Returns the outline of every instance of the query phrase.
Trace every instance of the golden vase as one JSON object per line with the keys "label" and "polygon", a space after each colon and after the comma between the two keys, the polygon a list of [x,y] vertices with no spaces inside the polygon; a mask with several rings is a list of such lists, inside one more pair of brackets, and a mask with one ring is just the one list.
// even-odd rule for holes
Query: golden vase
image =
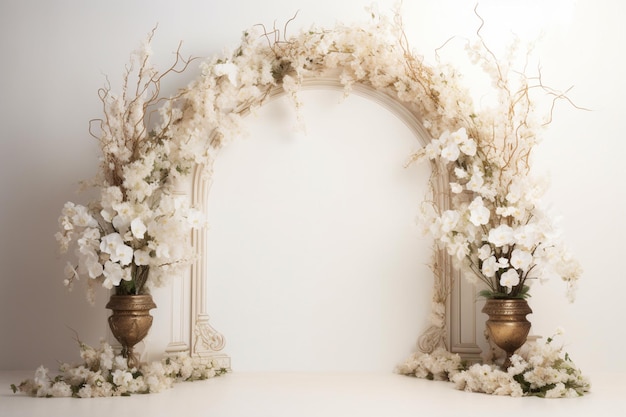
{"label": "golden vase", "polygon": [[487,299],[486,303],[482,311],[487,314],[489,318],[486,323],[491,339],[495,344],[506,352],[506,358],[502,366],[505,370],[509,368],[511,364],[510,358],[526,341],[532,324],[526,319],[526,315],[532,313],[531,309],[528,305],[527,301],[523,299]]}
{"label": "golden vase", "polygon": [[151,295],[112,295],[105,308],[112,310],[112,314],[108,319],[110,328],[114,336],[122,346],[122,356],[127,359],[129,368],[138,368],[139,362],[134,352],[134,346],[146,337],[153,321],[153,317],[150,315],[149,310],[156,308]]}

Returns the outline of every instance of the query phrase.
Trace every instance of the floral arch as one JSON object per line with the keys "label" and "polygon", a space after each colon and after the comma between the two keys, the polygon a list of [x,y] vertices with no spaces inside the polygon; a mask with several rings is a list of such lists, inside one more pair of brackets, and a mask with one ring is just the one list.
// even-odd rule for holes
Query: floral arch
{"label": "floral arch", "polygon": [[[202,75],[162,108],[161,113],[169,137],[187,137],[185,145],[179,148],[186,170],[193,170],[191,204],[205,215],[213,164],[220,148],[236,135],[241,118],[277,95],[288,95],[297,110],[299,106],[298,91],[308,88],[331,88],[361,95],[389,109],[412,130],[423,147],[443,132],[457,129],[467,121],[464,113],[471,105],[468,96],[457,84],[457,75],[451,68],[443,67],[436,69],[425,65],[409,51],[400,26],[383,18],[376,18],[366,27],[338,27],[331,30],[310,30],[285,40],[281,39],[278,30],[268,33],[262,26],[244,33],[242,43],[231,56],[213,58],[201,65]],[[442,249],[435,251],[432,265],[434,280],[431,326],[420,338],[419,349],[429,352],[442,345],[475,360],[480,357],[481,348],[476,338],[477,329],[473,287],[462,297],[460,293],[460,280],[453,279],[454,271],[451,258]],[[203,255],[207,229],[199,228],[193,231],[193,246],[196,257],[192,265],[190,303],[184,307],[190,313],[190,318],[181,315],[176,333],[182,336],[168,346],[168,351],[190,350],[193,355],[229,359],[220,353],[225,345],[224,337],[211,325],[205,290],[208,277]],[[432,194],[428,202],[437,210],[444,210],[450,205],[447,170],[437,162],[432,162],[433,174],[430,182]],[[186,149],[194,149],[195,153],[185,155]],[[191,328],[191,335],[185,336],[185,328]],[[461,332],[461,328],[471,328],[473,332]],[[453,302],[448,302],[451,293]]]}
{"label": "floral arch", "polygon": [[[466,292],[464,300],[456,296],[460,287],[450,288],[454,281],[450,278],[453,273],[448,256],[439,253],[438,276],[444,278],[434,284],[438,291],[432,309],[439,312],[434,315],[433,326],[421,340],[420,348],[429,351],[442,344],[449,346],[456,352],[472,355],[475,360],[480,353],[480,348],[473,339],[462,344],[460,332],[456,338],[449,333],[448,328],[458,329],[462,326],[476,328],[475,313],[466,316],[456,315],[454,319],[446,317],[446,310],[456,312],[463,308],[475,305],[473,291]],[[211,307],[207,299],[207,290],[200,290],[192,294],[190,311],[192,311],[190,323],[181,322],[182,326],[189,326],[193,329],[190,337],[191,343],[174,344],[169,347],[172,351],[189,349],[196,356],[206,356],[223,360],[225,366],[229,364],[229,358],[221,353],[222,349],[227,350],[225,339],[219,331],[212,326],[210,315]],[[430,136],[414,113],[408,108],[390,96],[366,85],[354,84],[350,93],[358,95],[385,108],[407,126],[421,147],[427,146]],[[194,231],[194,246],[197,256],[192,268],[191,281],[192,288],[205,289],[211,278],[211,273],[206,264],[205,243],[209,232],[205,227]],[[212,175],[206,175],[206,170],[213,172],[212,166],[197,166],[193,174],[191,190],[192,205],[204,214],[203,218],[208,218],[207,202],[210,198],[210,190],[212,183]],[[342,91],[344,87],[337,76],[304,78],[298,90],[329,90]],[[269,96],[271,100],[285,95],[281,88],[274,88]],[[454,293],[453,299],[456,305],[446,305],[448,292]]]}
{"label": "floral arch", "polygon": [[[167,352],[189,351],[196,357],[219,357],[225,338],[210,323],[205,291],[207,279],[203,257],[206,232],[203,219],[213,165],[220,149],[241,132],[243,118],[280,93],[287,95],[297,112],[300,106],[298,92],[309,87],[341,88],[346,94],[358,93],[387,107],[411,128],[423,146],[407,163],[428,159],[431,165],[430,191],[418,211],[437,243],[432,264],[434,291],[430,326],[419,339],[420,350],[429,352],[441,347],[477,359],[480,353],[474,296],[479,280],[488,287],[486,297],[526,297],[528,272],[559,276],[573,290],[580,271],[559,242],[553,240],[552,226],[538,204],[542,187],[529,175],[531,150],[537,142],[537,131],[550,121],[538,120],[530,91],[544,92],[555,101],[567,96],[542,84],[540,75],[530,78],[508,62],[500,63],[479,36],[476,43],[467,47],[470,58],[481,66],[493,83],[497,107],[476,109],[469,93],[461,84],[459,70],[444,64],[427,65],[409,47],[398,14],[392,19],[374,14],[364,26],[340,26],[330,29],[311,28],[289,37],[279,30],[257,26],[243,33],[241,44],[231,53],[201,62],[199,77],[170,97],[161,97],[161,80],[170,73],[183,72],[191,62],[177,51],[175,63],[161,74],[150,62],[152,31],[143,47],[136,51],[126,71],[121,94],[115,95],[108,86],[99,91],[105,117],[92,122],[92,134],[99,140],[103,152],[101,171],[92,184],[101,190],[101,197],[87,207],[67,203],[60,220],[62,231],[56,235],[63,251],[75,242],[78,247],[78,266],[69,265],[66,285],[71,286],[80,275],[86,275],[90,294],[96,282],[121,294],[139,294],[174,280],[173,336]],[[191,200],[181,196],[181,182],[192,178]],[[462,270],[469,283],[460,280],[452,262]],[[188,273],[191,264],[191,280],[176,279]]]}
{"label": "floral arch", "polygon": [[[555,102],[562,99],[571,102],[565,94],[543,85],[540,73],[533,77],[525,76],[526,61],[518,71],[511,58],[501,63],[485,44],[478,29],[476,43],[466,45],[469,56],[490,78],[496,100],[494,108],[475,107],[455,68],[437,63],[431,66],[410,50],[398,14],[393,20],[373,13],[369,23],[361,26],[338,26],[330,30],[313,28],[288,37],[277,29],[268,32],[262,25],[245,32],[235,52],[207,60],[200,65],[200,76],[169,98],[161,96],[161,79],[172,72],[183,72],[192,60],[183,59],[178,48],[174,64],[161,74],[150,62],[152,31],[143,47],[134,54],[125,74],[121,95],[113,94],[109,85],[99,91],[105,116],[92,122],[91,134],[98,139],[103,153],[100,173],[91,184],[100,190],[100,197],[86,206],[67,202],[59,220],[61,230],[56,236],[63,252],[76,245],[77,265],[68,264],[65,284],[71,287],[80,276],[86,276],[89,296],[98,284],[121,295],[144,294],[173,280],[172,339],[166,349],[167,353],[188,352],[215,373],[214,365],[229,369],[230,359],[221,352],[225,345],[224,337],[210,322],[206,293],[207,274],[204,260],[206,203],[216,158],[220,149],[241,132],[242,118],[279,94],[286,94],[297,112],[300,106],[298,92],[309,87],[340,88],[347,94],[358,93],[387,107],[411,128],[424,147],[407,157],[408,164],[428,158],[432,167],[428,193],[418,212],[436,242],[432,264],[434,288],[429,326],[418,339],[419,350],[397,371],[410,375],[455,380],[461,389],[509,395],[576,396],[590,388],[566,354],[561,360],[560,349],[550,345],[551,337],[543,347],[531,347],[528,361],[518,354],[508,372],[477,363],[465,372],[457,352],[471,359],[480,359],[475,301],[476,283],[486,287],[479,294],[487,298],[511,300],[528,298],[531,280],[556,277],[565,281],[571,301],[581,269],[558,238],[558,233],[539,201],[545,186],[530,175],[530,158],[541,128],[550,122]],[[524,378],[534,372],[533,364],[546,362],[535,370],[545,376],[562,375],[564,382],[542,381],[535,387]],[[550,97],[546,119],[540,119],[530,93],[537,91]],[[19,389],[44,394],[48,392],[25,382]],[[183,188],[187,180],[191,179],[191,200]]]}

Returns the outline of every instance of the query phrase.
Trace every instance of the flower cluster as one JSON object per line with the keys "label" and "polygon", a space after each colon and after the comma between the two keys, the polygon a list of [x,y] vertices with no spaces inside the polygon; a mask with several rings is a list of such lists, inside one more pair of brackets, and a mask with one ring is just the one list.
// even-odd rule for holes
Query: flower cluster
{"label": "flower cluster", "polygon": [[[529,84],[529,79],[497,61],[483,43],[469,49],[472,57],[481,64],[491,78],[498,94],[498,107],[469,114],[454,128],[444,130],[424,148],[414,156],[413,160],[426,159],[434,162],[447,179],[447,193],[450,198],[450,206],[424,205],[422,218],[425,228],[458,264],[467,279],[474,283],[480,280],[487,288],[480,295],[501,298],[524,298],[528,296],[530,279],[547,280],[558,277],[567,283],[569,300],[573,301],[576,282],[581,273],[580,267],[564,247],[555,224],[540,201],[547,184],[532,177],[530,170],[531,152],[538,141],[537,135],[542,126],[535,119],[530,90],[542,86]],[[516,80],[512,80],[511,72],[517,75]]]}
{"label": "flower cluster", "polygon": [[478,392],[496,395],[518,396],[536,396],[550,398],[579,397],[590,390],[590,382],[575,365],[567,353],[563,353],[561,346],[556,346],[553,342],[553,338],[548,338],[546,342],[527,344],[511,357],[512,365],[506,370],[501,370],[498,366],[489,364],[474,364],[468,368],[457,354],[453,354],[441,348],[437,349],[429,354],[419,352],[415,353],[396,369],[398,373],[432,380],[453,381],[457,389],[473,392]]}
{"label": "flower cluster", "polygon": [[461,358],[458,354],[454,354],[442,348],[437,348],[431,353],[415,352],[402,364],[396,368],[396,372],[400,374],[413,376],[430,380],[447,381],[451,380],[454,376],[463,370],[465,366]]}
{"label": "flower cluster", "polygon": [[156,393],[172,387],[174,382],[202,380],[218,376],[228,372],[226,368],[221,368],[211,361],[206,361],[183,354],[178,356],[140,365],[139,368],[128,368],[127,359],[120,355],[116,355],[110,345],[103,341],[98,349],[80,342],[80,353],[83,363],[79,365],[61,364],[59,368],[59,374],[53,377],[49,375],[49,370],[42,366],[36,370],[34,378],[22,382],[18,386],[12,385],[13,392],[20,391],[32,396],[43,397],[76,397],[81,398],[123,396],[134,394]]}
{"label": "flower cluster", "polygon": [[[147,131],[149,110],[158,100],[161,76],[149,63],[150,50],[147,46],[134,53],[132,63],[125,75],[123,93],[117,97],[108,88],[100,90],[105,116],[100,122],[98,132],[93,134],[99,141],[102,152],[101,173],[91,182],[98,190],[98,197],[86,206],[70,202],[66,203],[59,218],[60,231],[55,236],[63,254],[73,247],[78,263],[67,263],[65,284],[70,287],[80,276],[88,277],[88,299],[93,302],[93,286],[97,283],[108,289],[115,287],[117,294],[141,294],[166,283],[169,277],[178,275],[181,267],[187,265],[192,259],[190,241],[191,229],[203,224],[200,212],[191,208],[187,199],[174,193],[175,181],[190,165],[189,158],[170,159],[170,150],[178,148],[177,141],[160,131]],[[135,91],[129,91],[133,81],[137,86]],[[136,75],[129,70],[138,66]]]}
{"label": "flower cluster", "polygon": [[101,199],[88,207],[70,202],[66,203],[59,220],[63,231],[56,234],[63,251],[67,251],[73,239],[76,244],[75,253],[79,261],[76,266],[69,263],[66,268],[67,277],[64,283],[69,286],[82,275],[89,277],[90,289],[95,281],[109,289],[117,287],[119,293],[141,294],[151,286],[157,287],[163,285],[167,277],[178,272],[176,266],[181,266],[191,257],[183,252],[189,239],[191,229],[197,225],[200,220],[200,214],[189,207],[187,201],[179,197],[168,195],[161,196],[157,205],[135,202],[123,201],[120,187],[110,186],[102,189]]}
{"label": "flower cluster", "polygon": [[466,371],[454,375],[451,379],[458,389],[474,392],[480,392],[497,395],[524,396],[536,396],[550,398],[579,397],[590,390],[590,382],[575,365],[567,353],[563,354],[562,348],[555,345],[552,338],[548,338],[546,343],[538,343],[525,346],[516,354],[511,357],[512,364],[505,372],[494,365],[480,364],[473,365]]}

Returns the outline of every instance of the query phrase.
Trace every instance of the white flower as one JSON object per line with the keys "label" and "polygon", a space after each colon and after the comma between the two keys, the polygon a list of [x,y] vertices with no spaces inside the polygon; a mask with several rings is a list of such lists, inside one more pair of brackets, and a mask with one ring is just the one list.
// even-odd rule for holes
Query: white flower
{"label": "white flower", "polygon": [[496,210],[496,214],[500,215],[504,217],[513,217],[517,219],[519,219],[523,216],[523,212],[519,207],[515,206],[508,206],[506,207],[498,207]]}
{"label": "white flower", "polygon": [[482,187],[483,187],[484,183],[483,172],[478,169],[474,169],[473,171],[470,179],[466,185],[466,188],[471,191],[480,192]]}
{"label": "white flower", "polygon": [[488,258],[491,254],[492,252],[491,247],[489,244],[485,244],[479,248],[478,253],[478,258],[483,261]]}
{"label": "white flower", "polygon": [[469,248],[468,246],[466,237],[459,233],[460,234],[454,234],[452,238],[449,242],[447,248],[449,254],[455,256],[459,260],[463,260],[467,256],[469,252]]}
{"label": "white flower", "polygon": [[130,273],[130,269],[126,268],[122,268],[120,264],[109,260],[105,263],[104,268],[103,275],[106,277],[102,285],[106,288],[110,289],[114,286],[119,286],[122,279],[128,281],[131,279]]}
{"label": "white flower", "polygon": [[500,285],[506,287],[511,291],[512,287],[519,285],[520,279],[518,272],[514,268],[510,268],[500,276]]}
{"label": "white flower", "polygon": [[469,156],[474,156],[476,153],[476,142],[468,137],[467,133],[464,127],[450,134],[449,138],[451,139],[454,144],[458,145],[460,151]]}
{"label": "white flower", "polygon": [[509,226],[505,224],[502,224],[497,227],[489,231],[488,237],[488,241],[497,247],[502,247],[514,243],[513,229]]}
{"label": "white flower", "polygon": [[231,63],[223,63],[221,64],[216,64],[213,68],[215,75],[220,76],[226,75],[228,79],[233,86],[237,86],[238,85],[237,81],[237,77],[239,72],[239,67]]}
{"label": "white flower", "polygon": [[102,275],[103,267],[100,261],[98,255],[94,251],[84,247],[79,248],[78,257],[79,259],[78,268],[79,273],[87,273],[90,278],[97,278]]}
{"label": "white flower", "polygon": [[57,381],[51,387],[47,394],[54,397],[71,397],[72,393],[71,386],[66,383],[67,382],[61,381]]}
{"label": "white flower", "polygon": [[139,249],[134,251],[134,262],[136,266],[148,265],[150,262],[150,250],[151,249],[148,248],[144,249]]}
{"label": "white flower", "polygon": [[195,210],[191,209],[187,212],[187,222],[191,227],[196,228],[203,226],[205,224],[203,214],[199,210]]}
{"label": "white flower", "polygon": [[428,143],[424,149],[425,154],[428,158],[432,160],[439,156],[439,155],[441,151],[441,145],[439,141],[437,140],[432,140],[432,141]]}
{"label": "white flower", "polygon": [[454,143],[459,145],[464,143],[468,140],[468,136],[465,128],[463,127],[452,133],[448,136]]}
{"label": "white flower", "polygon": [[464,179],[469,177],[468,173],[464,169],[457,167],[454,168],[454,173],[456,177],[460,179]]}
{"label": "white flower", "polygon": [[484,206],[483,201],[481,196],[475,198],[469,206],[470,214],[470,221],[476,226],[486,225],[489,221],[490,215],[490,211]]}
{"label": "white flower", "polygon": [[83,227],[88,227],[93,228],[98,227],[98,223],[91,215],[86,207],[79,205],[75,205],[75,213],[72,217],[72,221],[76,226]]}
{"label": "white flower", "polygon": [[494,277],[498,266],[497,263],[495,256],[491,256],[489,257],[483,261],[481,271],[485,277],[490,278]]}
{"label": "white flower", "polygon": [[113,207],[113,205],[122,202],[123,196],[122,192],[120,188],[116,186],[111,186],[107,187],[103,187],[101,190],[101,194],[100,203],[103,209],[109,209]]}
{"label": "white flower", "polygon": [[469,156],[473,156],[476,154],[477,148],[476,142],[472,139],[468,139],[468,140],[460,144],[459,148],[464,154]]}
{"label": "white flower", "polygon": [[131,221],[130,226],[132,234],[138,239],[143,239],[147,229],[146,225],[144,223],[141,218],[137,217]]}
{"label": "white flower", "polygon": [[132,373],[129,372],[121,369],[117,369],[119,370],[115,370],[112,374],[112,379],[113,383],[119,387],[127,387],[128,384],[132,381],[133,377]]}
{"label": "white flower", "polygon": [[456,226],[460,218],[460,215],[458,211],[450,210],[446,210],[441,217],[441,230],[445,233],[452,231]]}
{"label": "white flower", "polygon": [[458,146],[453,142],[447,144],[441,151],[441,157],[447,160],[448,161],[452,162],[457,160],[460,154],[460,152]]}
{"label": "white flower", "polygon": [[110,255],[112,262],[119,262],[123,266],[130,264],[133,256],[133,249],[125,244],[122,237],[119,233],[112,233],[101,238],[100,250]]}
{"label": "white flower", "polygon": [[50,379],[48,374],[49,370],[43,366],[39,366],[36,370],[35,372],[34,381],[36,385],[41,386],[45,386],[49,384]]}
{"label": "white flower", "polygon": [[450,185],[450,189],[452,193],[458,194],[462,192],[463,192],[463,186],[456,182],[451,182]]}
{"label": "white flower", "polygon": [[115,215],[115,211],[112,209],[103,209],[99,212],[102,217],[106,222],[112,223],[112,220]]}
{"label": "white flower", "polygon": [[520,270],[527,271],[533,261],[533,257],[531,253],[525,250],[515,248],[512,252],[510,260],[510,265],[516,269]]}
{"label": "white flower", "polygon": [[112,233],[102,237],[100,245],[100,250],[104,252],[109,254],[114,253],[118,245],[123,245],[124,241],[119,233]]}
{"label": "white flower", "polygon": [[519,227],[514,231],[514,235],[515,243],[520,246],[527,250],[532,250],[538,243],[540,239],[540,234],[535,223],[530,223]]}

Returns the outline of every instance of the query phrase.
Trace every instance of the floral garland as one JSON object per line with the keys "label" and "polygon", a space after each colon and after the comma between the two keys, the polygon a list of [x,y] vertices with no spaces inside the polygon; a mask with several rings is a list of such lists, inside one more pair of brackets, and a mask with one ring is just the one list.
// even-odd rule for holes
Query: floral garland
{"label": "floral garland", "polygon": [[524,396],[535,396],[549,398],[564,398],[581,396],[590,391],[590,382],[575,365],[567,353],[563,353],[563,348],[554,344],[552,336],[544,343],[527,344],[511,357],[512,366],[503,371],[497,365],[483,364],[475,364],[469,367],[464,364],[459,355],[448,352],[444,349],[438,349],[431,353],[416,353],[395,369],[399,373],[433,380],[452,381],[456,388],[465,391],[517,397]]}
{"label": "floral garland", "polygon": [[79,365],[60,364],[58,376],[50,377],[49,370],[41,366],[36,370],[34,378],[26,380],[17,385],[11,384],[14,393],[19,391],[35,397],[75,397],[79,398],[125,396],[160,392],[171,387],[175,382],[204,380],[225,374],[229,371],[210,360],[206,361],[183,354],[150,363],[145,363],[136,368],[128,368],[127,359],[120,355],[115,355],[112,347],[103,340],[97,349],[79,341],[80,353],[83,363]]}

